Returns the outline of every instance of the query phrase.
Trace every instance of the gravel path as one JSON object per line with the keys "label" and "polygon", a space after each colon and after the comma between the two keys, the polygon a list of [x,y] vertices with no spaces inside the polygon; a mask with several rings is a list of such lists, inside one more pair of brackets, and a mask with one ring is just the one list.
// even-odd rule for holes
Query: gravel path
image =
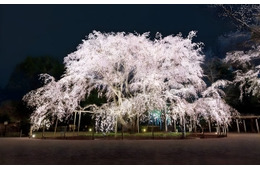
{"label": "gravel path", "polygon": [[0,138],[0,164],[27,165],[43,165],[47,164],[52,165],[107,165],[119,165],[117,164],[132,165],[140,164],[147,165],[157,164],[166,165],[207,165],[239,165],[243,164],[246,165],[251,164],[256,165],[260,165],[260,134],[229,134],[227,138],[192,139],[178,140],[93,140],[45,140],[22,138]]}

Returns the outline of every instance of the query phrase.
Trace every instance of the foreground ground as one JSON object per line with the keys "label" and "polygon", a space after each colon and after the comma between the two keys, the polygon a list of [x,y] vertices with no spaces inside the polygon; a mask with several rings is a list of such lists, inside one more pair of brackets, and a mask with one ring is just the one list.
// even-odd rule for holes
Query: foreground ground
{"label": "foreground ground", "polygon": [[29,165],[36,164],[41,165],[48,164],[52,165],[61,164],[65,165],[67,164],[78,165],[76,164],[91,165],[116,164],[132,165],[133,164],[143,164],[147,165],[156,164],[181,165],[193,165],[191,164],[203,165],[207,164],[214,165],[222,164],[227,165],[231,164],[234,165],[249,164],[260,165],[260,134],[229,134],[227,138],[215,138],[172,140],[57,140],[39,139],[17,138],[0,138],[0,164],[9,164],[20,165],[25,164]]}

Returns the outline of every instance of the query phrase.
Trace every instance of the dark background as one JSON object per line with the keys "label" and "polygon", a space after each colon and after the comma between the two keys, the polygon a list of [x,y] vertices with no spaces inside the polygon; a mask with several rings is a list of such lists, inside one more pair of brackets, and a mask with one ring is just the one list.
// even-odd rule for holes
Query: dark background
{"label": "dark background", "polygon": [[[14,122],[19,120],[19,126],[28,131],[29,117],[31,111],[21,99],[28,92],[41,86],[41,83],[38,78],[40,73],[47,73],[59,79],[64,70],[62,62],[65,56],[75,51],[77,47],[87,35],[95,30],[103,32],[136,32],[141,34],[149,31],[152,40],[158,31],[164,36],[181,33],[185,38],[190,31],[194,30],[198,32],[193,41],[205,43],[203,51],[206,56],[206,61],[210,58],[223,58],[226,51],[231,51],[229,47],[233,48],[238,41],[243,41],[248,38],[248,34],[243,37],[230,40],[230,36],[225,36],[232,32],[237,32],[236,26],[232,24],[231,20],[219,16],[219,12],[215,5],[86,5],[0,5],[0,123],[5,121]],[[239,96],[239,89],[232,87],[227,90],[227,96],[226,101],[232,106],[242,113],[258,113],[260,106],[257,97],[245,98],[242,103],[238,100]],[[218,79],[227,79],[232,77],[231,72],[217,60],[213,60],[212,65],[219,75]],[[86,101],[96,103],[101,101],[94,95]],[[210,68],[210,62],[206,64]],[[208,69],[204,69],[205,73]]]}
{"label": "dark background", "polygon": [[0,5],[0,87],[5,88],[8,83],[11,74],[17,64],[23,62],[27,56],[35,57],[44,56],[50,56],[56,58],[61,62],[66,55],[76,50],[77,45],[90,33],[94,30],[105,32],[116,32],[120,31],[129,32],[137,32],[139,33],[150,32],[152,37],[157,31],[166,36],[170,34],[177,34],[181,32],[183,36],[187,36],[188,32],[192,30],[198,31],[197,37],[194,41],[202,41],[205,45],[205,50],[211,48],[215,51],[216,39],[221,35],[227,32],[231,29],[231,25],[225,22],[217,16],[213,8],[208,5]]}

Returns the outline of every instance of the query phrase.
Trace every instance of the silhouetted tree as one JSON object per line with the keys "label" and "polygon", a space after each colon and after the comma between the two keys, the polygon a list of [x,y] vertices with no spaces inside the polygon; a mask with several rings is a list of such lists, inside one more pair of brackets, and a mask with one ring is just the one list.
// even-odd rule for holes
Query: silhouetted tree
{"label": "silhouetted tree", "polygon": [[55,78],[59,78],[62,74],[64,70],[64,67],[62,63],[61,63],[57,60],[51,57],[47,56],[42,56],[44,57],[28,57],[21,63],[16,66],[12,74],[6,87],[5,88],[6,91],[10,92],[9,96],[14,99],[20,99],[24,94],[33,89],[39,88],[43,84],[38,80],[39,78],[39,74],[43,72],[53,75]]}

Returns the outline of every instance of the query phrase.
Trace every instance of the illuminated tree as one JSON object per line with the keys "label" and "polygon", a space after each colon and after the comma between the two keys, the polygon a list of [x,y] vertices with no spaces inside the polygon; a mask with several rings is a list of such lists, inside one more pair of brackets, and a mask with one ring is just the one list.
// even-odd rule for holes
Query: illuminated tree
{"label": "illuminated tree", "polygon": [[[166,103],[172,103],[171,107],[178,107],[187,99],[197,97],[197,93],[201,91],[206,86],[202,79],[203,74],[200,65],[203,61],[204,56],[201,53],[201,43],[192,43],[192,38],[196,34],[192,31],[186,39],[181,37],[181,35],[173,36],[168,36],[162,39],[160,34],[157,34],[157,38],[153,41],[150,40],[147,33],[141,35],[118,33],[103,34],[99,32],[94,32],[79,46],[77,51],[69,55],[64,59],[66,71],[65,77],[69,76],[73,77],[77,76],[84,77],[85,81],[83,83],[82,89],[86,89],[86,92],[90,94],[93,89],[98,89],[100,95],[104,95],[107,99],[107,103],[101,106],[100,109],[95,108],[95,112],[100,120],[98,115],[113,116],[109,122],[113,125],[106,127],[112,127],[117,124],[117,120],[124,124],[127,119],[135,116],[139,117],[147,111],[156,109],[161,110],[165,109]],[[185,112],[183,109],[178,116],[184,116]]]}
{"label": "illuminated tree", "polygon": [[[221,126],[225,129],[226,129],[230,122],[232,117],[239,114],[236,110],[227,104],[224,99],[225,95],[225,93],[222,88],[224,88],[230,84],[231,84],[231,82],[224,80],[219,80],[214,83],[204,91],[202,93],[202,98],[199,99],[193,104],[195,113],[197,114],[196,116],[202,118],[207,121],[211,121],[216,123],[218,127]],[[200,126],[199,122],[198,123]]]}
{"label": "illuminated tree", "polygon": [[[96,121],[96,128],[104,133],[112,130],[117,131],[117,123],[119,122],[124,126],[136,118],[139,126],[139,120],[144,120],[148,112],[155,110],[160,110],[166,112],[167,107],[168,116],[175,120],[180,119],[184,128],[187,117],[197,117],[198,112],[194,112],[194,104],[200,102],[199,97],[201,92],[205,90],[206,85],[202,79],[203,75],[203,71],[201,65],[204,60],[204,56],[201,51],[202,44],[192,42],[192,38],[197,34],[192,30],[185,39],[180,35],[174,36],[170,35],[163,38],[158,32],[155,39],[151,40],[148,33],[141,34],[109,33],[102,33],[94,31],[78,46],[77,50],[64,58],[65,68],[65,72],[63,76],[59,81],[55,81],[51,76],[46,75],[42,75],[45,79],[45,86],[29,93],[24,98],[31,106],[35,107],[35,111],[31,117],[33,124],[39,125],[48,115],[58,114],[58,118],[66,117],[77,109],[92,113]],[[108,100],[100,106],[93,104],[84,107],[80,107],[80,101],[85,99],[86,94],[90,95],[93,90],[98,91],[99,97],[104,97]],[[230,118],[230,114],[219,114],[208,112],[208,117],[212,114],[216,121],[223,123]],[[210,107],[222,106],[214,103]],[[203,114],[201,110],[199,114]]]}
{"label": "illuminated tree", "polygon": [[240,98],[238,98],[242,101],[244,96],[252,94],[254,96],[255,96],[259,97],[260,93],[260,88],[259,70],[260,66],[257,61],[260,59],[260,46],[257,47],[252,49],[248,51],[236,51],[227,53],[226,57],[224,61],[230,64],[234,67],[235,78],[233,81],[234,84],[239,85],[240,93]]}
{"label": "illuminated tree", "polygon": [[30,118],[33,125],[33,129],[37,129],[40,127],[50,126],[55,121],[53,120],[58,120],[63,121],[63,118],[68,118],[74,111],[77,107],[79,103],[76,99],[76,96],[80,96],[81,91],[77,88],[78,82],[72,84],[65,78],[60,79],[59,81],[55,81],[54,77],[47,74],[41,74],[40,77],[44,82],[44,86],[35,90],[31,91],[23,97],[23,100],[27,102],[27,105],[35,109]]}

